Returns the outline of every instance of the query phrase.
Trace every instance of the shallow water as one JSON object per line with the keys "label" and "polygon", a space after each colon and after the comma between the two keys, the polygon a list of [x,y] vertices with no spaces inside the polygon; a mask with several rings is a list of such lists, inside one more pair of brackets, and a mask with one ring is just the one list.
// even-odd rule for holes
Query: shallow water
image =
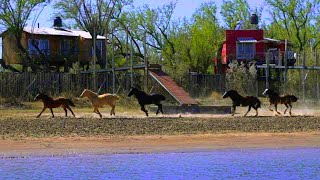
{"label": "shallow water", "polygon": [[296,149],[264,149],[256,150],[252,149],[238,150],[219,150],[207,152],[181,153],[134,154],[118,154],[96,155],[79,155],[48,157],[44,156],[38,157],[33,156],[25,158],[4,158],[0,159],[0,175],[1,179],[320,179],[320,148],[298,148]]}

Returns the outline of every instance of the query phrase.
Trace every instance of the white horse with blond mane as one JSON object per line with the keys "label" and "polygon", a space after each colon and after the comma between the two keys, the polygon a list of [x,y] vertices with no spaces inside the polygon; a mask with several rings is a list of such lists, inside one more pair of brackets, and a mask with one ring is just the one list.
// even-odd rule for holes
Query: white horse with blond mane
{"label": "white horse with blond mane", "polygon": [[86,89],[85,89],[80,96],[81,98],[86,97],[87,97],[94,109],[94,111],[92,112],[99,114],[100,118],[102,118],[102,114],[100,113],[98,108],[102,108],[105,106],[103,105],[108,105],[112,108],[110,112],[110,116],[115,115],[115,108],[116,102],[120,99],[117,95],[108,93],[100,95],[90,90]]}

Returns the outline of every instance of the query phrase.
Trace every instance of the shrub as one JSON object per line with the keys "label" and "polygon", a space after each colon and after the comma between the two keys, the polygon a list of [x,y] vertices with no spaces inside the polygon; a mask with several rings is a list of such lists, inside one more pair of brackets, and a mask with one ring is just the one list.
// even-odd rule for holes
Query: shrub
{"label": "shrub", "polygon": [[242,63],[244,62],[239,63],[236,61],[232,61],[229,65],[229,69],[227,70],[226,79],[226,84],[227,90],[228,90],[232,89],[237,91],[241,94],[252,94],[250,95],[256,94],[256,86],[255,86],[257,82],[256,80],[257,76],[257,71],[255,67],[255,62],[249,62],[248,64]]}

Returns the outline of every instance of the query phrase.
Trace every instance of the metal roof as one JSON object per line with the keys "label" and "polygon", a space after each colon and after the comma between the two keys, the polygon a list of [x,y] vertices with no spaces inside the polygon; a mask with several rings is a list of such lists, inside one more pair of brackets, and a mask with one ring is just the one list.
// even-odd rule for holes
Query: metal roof
{"label": "metal roof", "polygon": [[[32,34],[46,35],[61,36],[79,37],[81,37],[87,39],[92,39],[92,38],[89,32],[86,31],[72,30],[61,28],[38,28],[26,27],[25,26],[24,31],[29,33]],[[97,34],[97,39],[106,39],[104,36],[98,35]]]}
{"label": "metal roof", "polygon": [[236,39],[238,40],[237,41],[241,43],[257,43],[257,40],[251,37],[241,37]]}
{"label": "metal roof", "polygon": [[264,38],[264,41],[279,42],[278,43],[282,41],[280,40],[269,38]]}

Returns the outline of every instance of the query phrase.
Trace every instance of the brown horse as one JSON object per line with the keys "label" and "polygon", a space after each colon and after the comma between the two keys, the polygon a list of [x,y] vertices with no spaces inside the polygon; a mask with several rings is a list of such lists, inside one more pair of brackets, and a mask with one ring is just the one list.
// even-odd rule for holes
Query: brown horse
{"label": "brown horse", "polygon": [[38,116],[36,117],[39,118],[44,111],[48,108],[49,108],[52,114],[53,119],[54,117],[53,111],[52,109],[54,108],[61,107],[63,108],[65,112],[65,116],[67,117],[67,109],[71,112],[74,117],[75,117],[75,115],[71,109],[70,106],[75,107],[74,103],[69,99],[62,97],[56,99],[52,99],[52,98],[42,93],[38,93],[34,99],[34,100],[39,101],[37,100],[42,100],[44,106],[42,110]]}
{"label": "brown horse", "polygon": [[284,112],[285,115],[287,111],[290,106],[290,108],[289,112],[290,116],[292,115],[291,111],[292,107],[292,103],[297,101],[299,99],[296,96],[292,95],[287,95],[281,96],[277,93],[274,91],[270,89],[265,89],[265,92],[264,90],[263,95],[268,96],[270,104],[268,108],[269,108],[270,111],[273,111],[270,107],[273,103],[275,107],[275,111],[279,114],[281,114],[281,113],[277,111],[277,104],[283,104],[287,107],[286,108]]}
{"label": "brown horse", "polygon": [[106,94],[99,95],[91,90],[85,89],[80,96],[81,98],[86,97],[88,98],[92,105],[95,113],[99,114],[100,118],[102,118],[102,114],[100,113],[98,108],[102,108],[104,105],[108,105],[112,108],[110,114],[111,115],[115,115],[115,110],[116,102],[120,99],[117,95],[113,94],[106,93]]}
{"label": "brown horse", "polygon": [[257,98],[253,96],[248,96],[244,97],[240,95],[237,91],[233,90],[228,90],[230,91],[225,92],[223,96],[223,98],[227,98],[230,97],[233,103],[232,108],[233,106],[232,116],[234,116],[236,108],[236,106],[249,106],[247,111],[245,115],[243,116],[246,116],[251,109],[251,107],[255,109],[256,111],[256,115],[254,116],[258,116],[258,108],[262,107],[261,106],[261,101]]}

